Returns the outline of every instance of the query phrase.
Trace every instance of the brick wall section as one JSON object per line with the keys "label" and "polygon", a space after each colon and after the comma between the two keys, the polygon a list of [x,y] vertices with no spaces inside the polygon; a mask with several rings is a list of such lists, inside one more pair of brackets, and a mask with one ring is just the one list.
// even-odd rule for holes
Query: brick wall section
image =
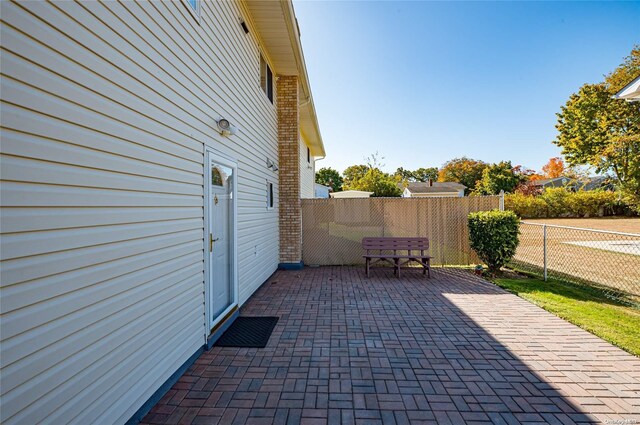
{"label": "brick wall section", "polygon": [[277,82],[278,139],[279,143],[279,218],[280,240],[280,263],[300,263],[302,258],[302,225],[300,191],[300,158],[298,92],[298,81],[297,76],[279,76]]}

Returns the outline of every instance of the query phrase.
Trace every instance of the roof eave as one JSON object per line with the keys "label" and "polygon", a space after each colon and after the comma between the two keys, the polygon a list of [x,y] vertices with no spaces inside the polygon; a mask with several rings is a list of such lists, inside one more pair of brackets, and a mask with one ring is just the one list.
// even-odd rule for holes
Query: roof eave
{"label": "roof eave", "polygon": [[280,0],[286,20],[288,30],[291,43],[293,47],[294,55],[298,70],[298,76],[303,96],[301,100],[300,121],[300,130],[307,141],[312,155],[316,157],[324,157],[326,154],[319,127],[304,57],[300,36],[299,28],[292,1],[288,0]]}
{"label": "roof eave", "polygon": [[251,21],[251,25],[257,32],[256,36],[271,60],[273,69],[277,75],[296,75],[299,81],[300,95],[300,132],[310,150],[312,155],[316,157],[325,157],[325,149],[320,132],[302,49],[299,30],[291,0],[268,1],[252,0],[240,0]]}
{"label": "roof eave", "polygon": [[640,75],[634,79],[617,93],[614,96],[614,98],[619,99],[630,101],[640,101]]}

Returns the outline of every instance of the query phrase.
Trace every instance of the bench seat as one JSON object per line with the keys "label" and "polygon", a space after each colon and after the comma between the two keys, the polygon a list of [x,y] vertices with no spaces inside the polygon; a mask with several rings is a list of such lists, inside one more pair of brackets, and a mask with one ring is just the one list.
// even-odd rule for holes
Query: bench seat
{"label": "bench seat", "polygon": [[363,256],[365,260],[365,270],[368,278],[370,274],[370,265],[380,262],[387,262],[391,264],[394,270],[394,274],[399,278],[401,273],[401,267],[412,262],[416,262],[422,266],[423,275],[427,275],[430,279],[430,261],[432,257],[425,253],[429,248],[429,242],[428,238],[370,237],[362,239],[362,245],[366,252]]}

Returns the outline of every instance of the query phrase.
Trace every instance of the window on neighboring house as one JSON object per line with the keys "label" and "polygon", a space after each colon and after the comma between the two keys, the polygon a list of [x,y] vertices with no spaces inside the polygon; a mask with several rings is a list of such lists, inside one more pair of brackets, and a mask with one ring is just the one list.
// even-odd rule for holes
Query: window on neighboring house
{"label": "window on neighboring house", "polygon": [[267,96],[271,103],[273,103],[273,75],[271,70],[269,66],[262,55],[260,55],[260,80],[261,86],[264,92]]}
{"label": "window on neighboring house", "polygon": [[309,163],[311,162],[311,158],[310,151],[309,147],[307,147],[307,162]]}
{"label": "window on neighboring house", "polygon": [[267,209],[272,209],[274,206],[274,194],[273,183],[267,181]]}

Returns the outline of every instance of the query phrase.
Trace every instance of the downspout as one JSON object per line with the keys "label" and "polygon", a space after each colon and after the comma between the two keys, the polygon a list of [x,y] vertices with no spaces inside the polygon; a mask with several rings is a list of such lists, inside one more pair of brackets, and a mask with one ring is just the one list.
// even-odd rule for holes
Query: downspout
{"label": "downspout", "polygon": [[[300,110],[302,108],[311,102],[311,97],[307,95],[306,100],[304,100],[301,104],[300,102],[298,106]],[[314,157],[314,162],[322,160],[326,158],[326,152],[325,155],[321,157]]]}

